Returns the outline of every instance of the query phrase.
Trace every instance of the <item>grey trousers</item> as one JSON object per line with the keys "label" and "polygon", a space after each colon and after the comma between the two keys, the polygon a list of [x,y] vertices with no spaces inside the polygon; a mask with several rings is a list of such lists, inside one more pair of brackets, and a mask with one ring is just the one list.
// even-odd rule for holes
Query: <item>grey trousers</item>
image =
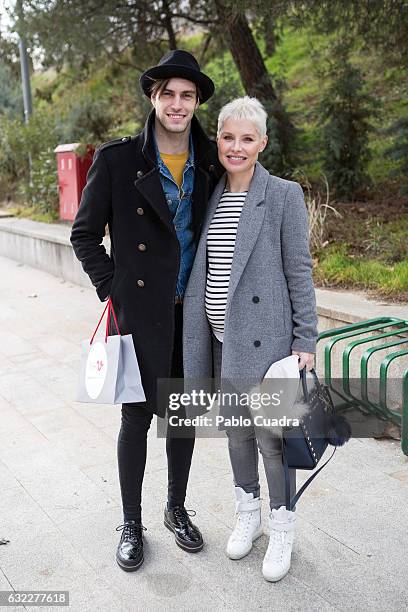
{"label": "grey trousers", "polygon": [[[253,427],[230,428],[226,429],[229,453],[234,479],[235,486],[242,488],[246,493],[253,493],[255,497],[259,497],[260,491],[258,465],[258,448],[262,456],[269,490],[270,509],[276,509],[285,504],[285,486],[284,471],[282,461],[282,452],[281,439],[261,427],[251,426]],[[213,357],[214,379],[220,379],[221,375],[222,351],[222,344],[213,335]],[[296,470],[290,469],[290,493],[292,498],[296,491]]]}

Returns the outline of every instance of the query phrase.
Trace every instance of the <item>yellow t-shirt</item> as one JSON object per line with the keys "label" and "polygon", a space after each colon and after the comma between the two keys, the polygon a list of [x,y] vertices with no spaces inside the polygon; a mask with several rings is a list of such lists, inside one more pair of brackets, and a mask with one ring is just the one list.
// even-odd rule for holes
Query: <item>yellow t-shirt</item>
{"label": "yellow t-shirt", "polygon": [[180,190],[182,183],[184,167],[187,161],[188,157],[188,151],[181,154],[172,154],[160,153],[160,155],[165,165],[166,165]]}

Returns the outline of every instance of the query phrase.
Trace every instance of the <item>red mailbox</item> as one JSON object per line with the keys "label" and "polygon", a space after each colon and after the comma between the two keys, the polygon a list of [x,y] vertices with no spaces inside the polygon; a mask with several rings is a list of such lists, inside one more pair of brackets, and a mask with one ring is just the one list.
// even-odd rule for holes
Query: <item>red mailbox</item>
{"label": "red mailbox", "polygon": [[82,192],[86,182],[86,176],[92,161],[94,151],[93,147],[88,145],[85,156],[79,156],[77,151],[81,143],[59,144],[54,150],[57,157],[57,167],[59,191],[60,219],[65,220],[74,220],[76,213],[78,209]]}

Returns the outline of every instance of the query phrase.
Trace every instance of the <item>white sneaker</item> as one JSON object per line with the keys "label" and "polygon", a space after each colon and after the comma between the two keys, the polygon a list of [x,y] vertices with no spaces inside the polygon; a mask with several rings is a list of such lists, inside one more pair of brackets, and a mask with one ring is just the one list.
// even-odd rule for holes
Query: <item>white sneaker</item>
{"label": "white sneaker", "polygon": [[278,510],[273,509],[269,517],[270,541],[263,562],[262,572],[265,580],[275,582],[280,580],[288,573],[291,562],[291,556],[295,533],[295,525],[296,519],[295,512],[288,511],[285,506],[281,506]]}
{"label": "white sneaker", "polygon": [[236,511],[237,519],[235,527],[228,541],[226,551],[227,556],[231,559],[240,559],[247,555],[251,550],[253,541],[262,535],[261,516],[261,502],[260,498],[254,498],[253,493],[246,493],[241,487],[235,487],[236,503]]}

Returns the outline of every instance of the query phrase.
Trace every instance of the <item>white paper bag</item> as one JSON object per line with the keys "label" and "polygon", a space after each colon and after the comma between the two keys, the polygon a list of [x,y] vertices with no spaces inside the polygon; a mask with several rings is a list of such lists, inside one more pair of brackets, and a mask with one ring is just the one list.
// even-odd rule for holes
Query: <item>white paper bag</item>
{"label": "white paper bag", "polygon": [[111,302],[109,300],[91,340],[86,340],[81,343],[82,349],[77,400],[78,402],[115,404],[141,402],[146,400],[141,380],[140,371],[134,347],[132,335],[107,335],[108,323],[106,327],[105,338],[95,339],[95,335],[107,308],[108,310],[108,322],[111,311],[118,331],[117,322]]}

